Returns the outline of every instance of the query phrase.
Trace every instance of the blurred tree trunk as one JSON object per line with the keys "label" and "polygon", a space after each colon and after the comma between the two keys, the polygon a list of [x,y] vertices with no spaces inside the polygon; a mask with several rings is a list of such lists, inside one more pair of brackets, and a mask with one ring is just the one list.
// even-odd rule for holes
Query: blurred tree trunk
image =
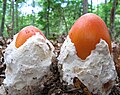
{"label": "blurred tree trunk", "polygon": [[97,16],[99,13],[99,7],[98,0],[97,1]]}
{"label": "blurred tree trunk", "polygon": [[115,17],[116,7],[118,4],[118,0],[113,0],[113,5],[111,10],[110,19],[110,34],[112,39],[113,39],[112,34],[114,30],[114,23]]}
{"label": "blurred tree trunk", "polygon": [[105,22],[107,26],[107,20],[108,14],[107,9],[106,5],[107,7],[107,0],[105,0]]}
{"label": "blurred tree trunk", "polygon": [[[22,16],[21,19],[21,24],[24,23],[24,16]],[[25,26],[21,25],[22,27],[20,28],[23,28]]]}
{"label": "blurred tree trunk", "polygon": [[18,0],[16,0],[16,32],[18,32]]}
{"label": "blurred tree trunk", "polygon": [[83,0],[83,14],[89,13],[88,12],[88,0]]}
{"label": "blurred tree trunk", "polygon": [[3,12],[1,24],[0,32],[0,36],[3,36],[4,26],[5,19],[6,9],[6,4],[7,0],[3,0],[3,10],[2,8]]}
{"label": "blurred tree trunk", "polygon": [[92,9],[93,5],[92,2],[93,4],[92,0],[91,1],[91,7],[90,5],[91,9],[90,7],[91,10],[91,14],[93,10]]}
{"label": "blurred tree trunk", "polygon": [[11,36],[15,35],[14,34],[14,0],[12,0],[11,4],[12,2],[12,31]]}
{"label": "blurred tree trunk", "polygon": [[66,33],[68,33],[68,27],[67,22],[65,18],[64,12],[64,8],[62,8],[62,15],[65,26]]}
{"label": "blurred tree trunk", "polygon": [[50,33],[48,32],[50,32],[49,25],[49,17],[50,5],[50,0],[47,0],[47,4],[48,4],[46,12],[47,12],[47,18],[46,16],[47,22],[47,32],[46,30],[45,35],[47,38]]}
{"label": "blurred tree trunk", "polygon": [[[35,13],[33,9],[32,11],[32,25],[34,25],[35,21]],[[35,8],[35,1],[33,0],[32,3],[32,7]]]}
{"label": "blurred tree trunk", "polygon": [[[12,16],[12,4],[13,3],[9,4],[9,15]],[[12,0],[8,0],[11,2],[12,2]]]}
{"label": "blurred tree trunk", "polygon": [[[82,14],[82,8],[80,6],[79,11],[78,15],[79,13],[79,18]],[[81,5],[81,4],[80,3],[80,5]]]}

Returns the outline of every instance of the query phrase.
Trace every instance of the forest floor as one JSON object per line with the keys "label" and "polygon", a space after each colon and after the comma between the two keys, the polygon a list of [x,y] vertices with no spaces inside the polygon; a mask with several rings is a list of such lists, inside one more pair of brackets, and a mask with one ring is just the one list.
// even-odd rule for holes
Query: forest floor
{"label": "forest floor", "polygon": [[[87,91],[83,90],[87,87],[84,87],[86,86],[80,87],[75,88],[75,86],[68,86],[67,84],[63,83],[60,82],[59,77],[59,72],[57,71],[58,69],[56,64],[52,64],[51,70],[53,73],[53,74],[50,78],[50,75],[48,79],[48,77],[44,77],[43,81],[44,80],[46,84],[46,85],[41,91],[41,93],[35,94],[31,94],[34,95],[93,95],[91,94]],[[112,95],[120,95],[120,43],[115,41],[113,41],[112,44],[113,57],[115,64],[118,75],[118,78],[116,79],[116,83],[112,89],[111,93],[109,94]],[[4,61],[4,50],[6,49],[7,45],[9,45],[12,40],[13,39],[9,39],[3,40],[1,37],[0,40],[0,60],[1,58],[0,63],[0,84],[1,86],[3,79],[4,81],[5,75],[5,70],[6,66],[4,63],[3,65]],[[65,35],[62,35],[60,36],[53,40],[54,39],[50,39],[50,40],[53,44],[55,48],[55,52],[59,55],[60,50],[61,46],[64,41],[66,37]],[[53,60],[53,63],[57,63],[57,60]]]}

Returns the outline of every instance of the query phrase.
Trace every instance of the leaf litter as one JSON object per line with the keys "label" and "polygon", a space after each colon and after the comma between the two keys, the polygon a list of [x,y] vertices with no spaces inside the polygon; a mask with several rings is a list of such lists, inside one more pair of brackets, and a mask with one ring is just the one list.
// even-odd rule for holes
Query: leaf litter
{"label": "leaf litter", "polygon": [[[52,60],[51,67],[50,65],[50,70],[49,74],[45,75],[37,85],[39,85],[39,88],[38,89],[34,89],[36,90],[29,95],[93,95],[93,94],[89,92],[86,86],[81,82],[80,81],[79,79],[75,78],[74,77],[73,84],[75,85],[67,85],[67,83],[61,80],[61,75],[59,71],[58,65],[58,61],[56,57],[55,56]],[[111,93],[108,95],[120,95],[120,42],[113,41],[112,44],[113,48],[112,49],[113,53],[113,57],[115,64],[118,75],[117,80],[116,78],[116,83],[112,89]],[[0,39],[0,85],[4,84],[2,83],[5,78],[5,71],[6,65],[4,63],[4,55],[3,57],[5,49],[7,46],[12,40],[13,39]],[[61,35],[54,40],[50,39],[50,40],[54,46],[55,48],[54,54],[59,55],[60,51],[60,49],[66,37],[66,35],[64,34],[62,35]],[[32,88],[34,88],[33,86]]]}

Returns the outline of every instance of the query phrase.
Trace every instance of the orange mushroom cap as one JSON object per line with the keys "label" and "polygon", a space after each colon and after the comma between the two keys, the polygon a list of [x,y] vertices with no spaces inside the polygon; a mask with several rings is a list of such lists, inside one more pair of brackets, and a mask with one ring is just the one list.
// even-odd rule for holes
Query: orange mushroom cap
{"label": "orange mushroom cap", "polygon": [[46,40],[46,38],[42,32],[37,28],[33,26],[28,26],[24,28],[18,33],[15,44],[15,46],[18,48],[22,45],[27,41],[27,39],[36,34],[36,32],[40,33],[40,35],[42,35]]}
{"label": "orange mushroom cap", "polygon": [[97,45],[100,41],[100,39],[102,39],[106,41],[109,47],[109,51],[111,52],[111,41],[107,26],[106,25],[102,19],[98,16],[94,14],[90,13],[88,13],[84,15],[79,18],[74,24],[69,32],[69,36],[76,49],[78,57],[79,57],[84,60],[90,55],[92,49],[93,51],[96,47],[96,43]]}

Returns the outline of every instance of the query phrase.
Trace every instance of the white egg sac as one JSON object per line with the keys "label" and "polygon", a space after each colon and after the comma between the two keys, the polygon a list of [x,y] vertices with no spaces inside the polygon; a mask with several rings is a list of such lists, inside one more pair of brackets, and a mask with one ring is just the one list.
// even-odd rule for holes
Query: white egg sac
{"label": "white egg sac", "polygon": [[92,50],[90,55],[84,60],[81,60],[76,54],[75,46],[74,45],[71,41],[71,40],[68,35],[67,38],[63,44],[61,48],[61,50],[60,54],[58,58],[60,64],[62,64],[63,80],[67,82],[69,84],[73,84],[73,81],[74,77],[78,77],[79,79],[89,90],[91,92],[94,94],[107,95],[110,93],[111,89],[113,86],[115,82],[115,80],[117,76],[116,70],[114,64],[113,59],[110,53],[108,48],[108,44],[103,40],[101,39],[99,43],[96,46],[95,50]]}
{"label": "white egg sac", "polygon": [[6,70],[5,73],[6,77],[3,83],[7,86],[15,89],[20,90],[26,86],[33,85],[34,87],[34,83],[35,83],[43,76],[49,71],[49,67],[51,63],[52,56],[54,55],[53,51],[54,49],[53,45],[46,39],[46,41],[38,32],[37,34],[29,38],[23,45],[18,48],[15,47],[16,36],[14,39],[8,47],[6,48],[4,57],[6,66]]}

